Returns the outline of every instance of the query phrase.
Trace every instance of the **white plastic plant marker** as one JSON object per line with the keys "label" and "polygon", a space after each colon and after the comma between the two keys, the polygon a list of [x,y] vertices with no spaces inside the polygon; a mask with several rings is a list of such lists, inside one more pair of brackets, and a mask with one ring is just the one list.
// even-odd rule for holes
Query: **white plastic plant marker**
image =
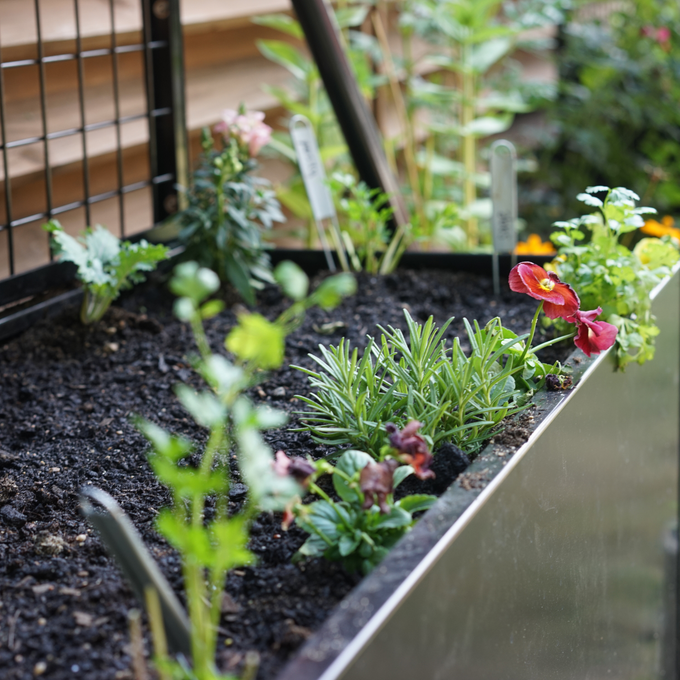
{"label": "white plastic plant marker", "polygon": [[491,195],[493,207],[492,220],[493,248],[493,276],[494,292],[498,295],[500,290],[498,258],[500,253],[511,253],[514,267],[516,257],[514,253],[517,243],[517,190],[516,167],[516,153],[514,145],[506,140],[497,140],[491,146]]}
{"label": "white plastic plant marker", "polygon": [[326,177],[323,163],[321,159],[315,134],[308,118],[302,115],[296,115],[290,120],[289,130],[298,161],[299,166],[312,211],[313,217],[326,258],[330,270],[334,272],[336,268],[326,236],[324,225],[324,220],[330,220],[332,239],[343,269],[348,270],[347,260],[343,246],[335,208],[330,190],[326,183]]}

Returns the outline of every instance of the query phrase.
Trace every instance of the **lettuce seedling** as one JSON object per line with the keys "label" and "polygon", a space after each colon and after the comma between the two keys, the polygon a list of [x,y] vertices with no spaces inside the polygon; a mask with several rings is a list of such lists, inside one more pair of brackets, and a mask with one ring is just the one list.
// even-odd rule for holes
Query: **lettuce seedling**
{"label": "lettuce seedling", "polygon": [[[273,322],[255,314],[242,314],[226,341],[227,348],[237,357],[235,362],[212,352],[204,328],[204,321],[222,311],[223,302],[208,299],[221,286],[217,274],[191,261],[177,266],[169,286],[178,297],[174,308],[177,318],[190,323],[199,353],[192,361],[209,388],[198,392],[181,383],[175,390],[178,398],[197,424],[209,430],[207,443],[196,467],[185,462],[195,449],[190,442],[165,431],[153,423],[139,420],[138,427],[151,443],[150,463],[158,479],[171,490],[174,505],[161,511],[157,523],[158,530],[181,554],[191,628],[192,668],[175,661],[162,652],[163,644],[156,644],[156,667],[169,677],[198,680],[227,679],[216,671],[214,663],[222,597],[227,571],[232,567],[252,563],[254,558],[248,549],[250,519],[258,510],[282,510],[294,503],[303,490],[299,473],[282,475],[275,469],[274,458],[260,431],[284,425],[286,417],[283,412],[254,405],[244,392],[267,370],[278,368],[282,363],[285,337],[313,303],[332,307],[354,291],[354,279],[346,274],[331,277],[309,295],[307,276],[295,265],[284,263],[275,270],[285,289],[294,299],[293,305]],[[248,487],[248,496],[239,513],[229,516],[227,500],[230,483],[229,453],[237,454],[240,474]],[[209,497],[215,500],[214,517],[206,520],[206,508]]]}
{"label": "lettuce seedling", "polygon": [[134,244],[129,241],[123,242],[102,226],[98,225],[93,228],[88,228],[80,238],[73,238],[65,232],[58,221],[52,220],[42,227],[51,234],[52,251],[60,260],[74,263],[77,267],[77,277],[83,283],[84,295],[80,316],[82,323],[88,325],[100,320],[111,304],[119,295],[121,291],[143,281],[145,277],[143,273],[154,270],[158,262],[167,258],[168,250],[167,246],[151,244],[144,240]]}

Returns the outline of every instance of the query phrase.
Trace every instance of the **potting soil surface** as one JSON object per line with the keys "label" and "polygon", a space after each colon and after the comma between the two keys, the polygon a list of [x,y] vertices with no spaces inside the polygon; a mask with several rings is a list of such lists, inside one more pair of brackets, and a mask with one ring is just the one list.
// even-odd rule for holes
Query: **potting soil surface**
{"label": "potting soil surface", "polygon": [[[160,275],[117,302],[98,325],[82,327],[75,307],[34,326],[30,331],[0,346],[0,667],[4,680],[35,678],[106,680],[132,678],[127,612],[140,606],[97,535],[79,513],[78,489],[94,484],[111,494],[133,521],[173,588],[183,597],[179,556],[153,528],[159,510],[170,503],[169,492],[156,481],[147,461],[147,444],[130,420],[135,413],[196,442],[198,452],[207,437],[178,402],[171,388],[180,381],[202,388],[187,358],[195,349],[190,329],[172,317],[172,297]],[[406,329],[403,308],[421,323],[432,314],[439,325],[454,315],[446,337],[464,336],[463,317],[485,323],[496,315],[515,332],[528,332],[536,301],[507,290],[494,298],[489,279],[458,273],[401,271],[387,277],[358,276],[358,293],[333,311],[311,310],[302,327],[287,338],[284,367],[249,392],[254,400],[290,412],[290,428],[301,424],[294,412],[305,406],[294,395],[309,393],[307,377],[287,365],[314,366],[307,353],[318,353],[318,344],[337,344],[343,336],[358,348],[366,347],[366,333],[378,335],[376,324]],[[258,679],[271,678],[361,578],[319,558],[292,564],[290,559],[306,538],[297,526],[283,532],[279,513],[260,515],[253,523],[250,547],[259,562],[231,571],[228,577],[220,627],[217,662],[222,671],[240,673],[247,652],[259,653]],[[325,456],[333,450],[315,443],[308,434],[283,429],[264,433],[270,446],[294,456]],[[409,492],[442,493],[461,471],[460,460],[443,455],[435,457],[435,481],[407,480]],[[224,353],[224,338],[235,322],[236,300],[227,294],[227,310],[205,324],[213,350]],[[257,311],[272,319],[288,304],[274,287],[259,294]],[[230,509],[237,510],[248,492],[235,470],[229,494]]]}

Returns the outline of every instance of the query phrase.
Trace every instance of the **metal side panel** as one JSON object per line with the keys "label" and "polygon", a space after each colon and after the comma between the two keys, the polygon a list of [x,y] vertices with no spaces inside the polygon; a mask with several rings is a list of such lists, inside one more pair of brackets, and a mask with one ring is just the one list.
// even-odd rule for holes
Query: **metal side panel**
{"label": "metal side panel", "polygon": [[677,273],[655,298],[654,309],[661,331],[655,360],[643,366],[632,365],[623,373],[615,373],[610,356],[582,361],[585,377],[566,399],[552,393],[542,396],[536,412],[537,426],[529,441],[506,463],[487,449],[473,465],[500,471],[485,489],[472,498],[456,483],[387,558],[347,599],[281,675],[279,679],[368,680],[423,678],[427,680],[579,680],[612,678],[636,680],[668,677],[663,668],[664,575],[674,571],[664,567],[664,538],[677,516],[679,435],[680,277]]}

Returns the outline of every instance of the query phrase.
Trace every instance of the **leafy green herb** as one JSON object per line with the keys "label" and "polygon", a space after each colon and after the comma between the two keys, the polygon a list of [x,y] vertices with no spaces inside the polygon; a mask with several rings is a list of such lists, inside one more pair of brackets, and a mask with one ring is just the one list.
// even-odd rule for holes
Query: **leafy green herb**
{"label": "leafy green herb", "polygon": [[409,335],[409,341],[399,329],[377,327],[383,332],[379,342],[371,337],[361,357],[343,339],[338,347],[319,346],[321,357],[309,355],[321,368],[317,371],[295,367],[308,375],[310,384],[314,391],[311,397],[297,396],[311,409],[302,413],[304,429],[310,431],[315,440],[326,444],[347,445],[367,451],[377,458],[387,422],[393,422],[401,426],[412,420],[422,422],[422,433],[434,449],[443,441],[451,441],[468,452],[475,452],[506,416],[518,412],[531,394],[542,386],[546,375],[559,369],[541,363],[534,354],[538,348],[530,349],[523,344],[529,335],[519,336],[502,326],[500,318],[492,319],[484,328],[464,322],[472,353],[466,356],[457,337],[448,348],[443,337],[452,319],[440,329],[436,328],[432,317],[423,325],[416,323],[404,309]]}
{"label": "leafy green herb", "polygon": [[150,244],[144,240],[134,244],[129,241],[122,242],[108,230],[99,225],[87,229],[83,235],[77,239],[67,234],[57,220],[52,220],[42,227],[50,233],[53,253],[62,261],[73,262],[78,268],[77,277],[83,284],[85,294],[81,310],[81,321],[85,324],[90,324],[100,320],[111,304],[119,295],[121,291],[143,281],[145,277],[143,272],[154,270],[158,262],[167,258],[168,249],[164,246]]}
{"label": "leafy green herb", "polygon": [[[297,301],[273,323],[256,314],[243,314],[226,340],[227,347],[239,360],[235,363],[211,351],[202,322],[221,311],[223,303],[207,299],[220,288],[218,275],[194,262],[187,262],[177,266],[170,287],[179,296],[175,304],[176,316],[191,324],[199,354],[192,362],[209,388],[198,392],[181,383],[175,390],[177,397],[196,423],[209,431],[207,443],[197,463],[193,444],[147,421],[138,420],[138,427],[151,443],[150,463],[157,477],[172,493],[173,505],[159,514],[157,528],[180,553],[190,618],[193,669],[164,657],[157,646],[157,666],[178,679],[215,680],[223,677],[215,669],[214,660],[222,597],[226,573],[232,567],[252,563],[254,558],[247,548],[250,521],[257,510],[282,510],[298,498],[303,489],[293,476],[281,476],[275,470],[273,453],[262,438],[261,431],[282,426],[286,420],[285,413],[253,404],[243,392],[257,381],[262,370],[278,368],[282,363],[285,337],[309,307],[322,302],[329,308],[354,291],[352,276],[344,274],[329,278],[307,297],[308,282],[304,273],[292,263],[280,264],[273,276],[289,282],[288,288]],[[227,500],[230,483],[229,453],[233,450],[237,454],[240,474],[248,487],[248,498],[238,514],[229,516]],[[207,501],[214,498],[214,516],[206,520]]]}
{"label": "leafy green herb", "polygon": [[[578,291],[583,309],[602,307],[602,318],[617,327],[616,348],[617,365],[622,369],[633,360],[640,364],[653,358],[655,337],[659,332],[651,312],[650,292],[660,281],[671,273],[671,268],[680,258],[677,248],[667,236],[660,240],[644,239],[632,251],[622,242],[644,225],[643,215],[656,212],[653,208],[634,207],[639,195],[622,187],[611,189],[605,186],[592,186],[576,197],[596,212],[564,222],[555,222],[559,230],[550,237],[558,248],[559,255],[553,263],[560,278]],[[587,234],[591,238],[585,243]]]}

